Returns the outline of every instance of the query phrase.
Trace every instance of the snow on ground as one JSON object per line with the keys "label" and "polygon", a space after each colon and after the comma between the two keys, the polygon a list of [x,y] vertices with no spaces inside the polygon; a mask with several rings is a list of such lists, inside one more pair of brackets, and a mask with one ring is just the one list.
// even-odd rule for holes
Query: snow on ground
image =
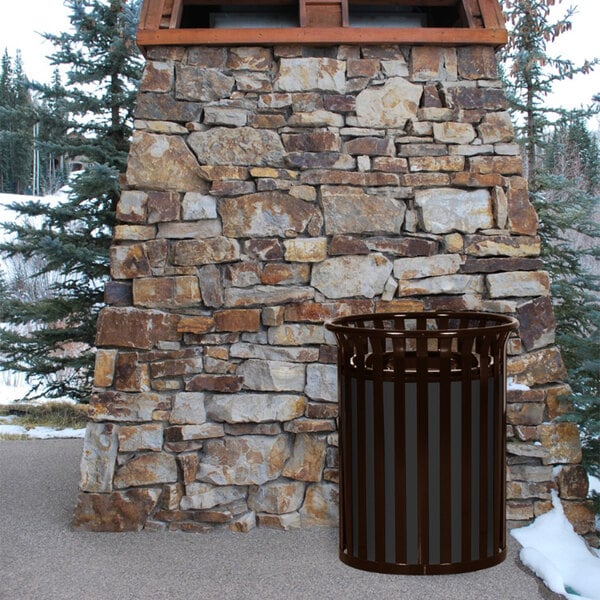
{"label": "snow on ground", "polygon": [[553,490],[552,494],[553,510],[539,517],[529,526],[511,531],[511,535],[523,546],[520,556],[522,562],[544,581],[548,588],[570,600],[600,600],[600,558],[590,551],[583,539],[576,534],[572,526],[566,518],[557,494]]}
{"label": "snow on ground", "polygon": [[28,429],[20,425],[12,423],[14,416],[0,416],[0,436],[7,435],[11,435],[25,436],[30,439],[50,439],[83,438],[85,434],[85,429],[79,429],[67,428],[59,430],[41,426]]}

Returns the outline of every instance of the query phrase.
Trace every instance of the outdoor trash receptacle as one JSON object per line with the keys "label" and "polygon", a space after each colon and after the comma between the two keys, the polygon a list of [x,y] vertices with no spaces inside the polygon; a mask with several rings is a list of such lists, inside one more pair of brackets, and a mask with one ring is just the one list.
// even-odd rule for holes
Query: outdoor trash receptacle
{"label": "outdoor trash receptacle", "polygon": [[516,319],[503,315],[474,312],[428,312],[416,313],[361,315],[337,318],[325,325],[338,339],[340,466],[340,559],[348,565],[370,571],[406,574],[439,574],[472,571],[500,563],[506,556],[505,511],[505,442],[506,346],[509,334],[519,326]]}

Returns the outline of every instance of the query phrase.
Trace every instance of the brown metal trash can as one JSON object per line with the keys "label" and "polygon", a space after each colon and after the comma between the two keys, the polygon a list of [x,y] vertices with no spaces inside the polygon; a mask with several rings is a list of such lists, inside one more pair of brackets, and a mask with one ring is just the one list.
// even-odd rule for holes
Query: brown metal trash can
{"label": "brown metal trash can", "polygon": [[350,566],[370,571],[405,574],[444,574],[476,570],[500,563],[506,556],[505,509],[505,442],[506,346],[509,334],[519,326],[516,319],[503,315],[473,312],[426,312],[417,313],[358,315],[334,319],[325,326],[336,334],[338,347],[340,462],[340,559]]}

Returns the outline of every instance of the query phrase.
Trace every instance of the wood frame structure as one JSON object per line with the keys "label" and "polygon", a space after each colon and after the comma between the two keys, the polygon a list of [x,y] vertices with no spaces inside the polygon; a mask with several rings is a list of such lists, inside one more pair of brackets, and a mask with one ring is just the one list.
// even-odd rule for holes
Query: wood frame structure
{"label": "wood frame structure", "polygon": [[214,28],[181,28],[181,18],[186,5],[227,5],[270,6],[274,7],[296,5],[296,0],[253,0],[249,2],[208,0],[144,0],[141,13],[137,39],[138,45],[144,53],[148,47],[160,45],[222,45],[226,46],[291,44],[314,45],[346,44],[355,45],[407,44],[412,45],[488,45],[499,47],[507,42],[507,34],[504,17],[498,0],[372,0],[367,4],[431,8],[457,8],[460,20],[458,27],[399,28],[354,28],[349,26],[349,5],[366,3],[360,0],[297,0],[299,15],[299,27],[277,28],[220,29]]}

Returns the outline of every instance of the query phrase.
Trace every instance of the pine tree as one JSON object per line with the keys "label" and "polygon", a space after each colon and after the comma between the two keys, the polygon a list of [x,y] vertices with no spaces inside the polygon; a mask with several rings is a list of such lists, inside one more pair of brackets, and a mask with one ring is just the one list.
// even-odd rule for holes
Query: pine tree
{"label": "pine tree", "polygon": [[574,236],[600,237],[600,229],[590,218],[598,206],[598,183],[600,156],[597,145],[584,127],[584,119],[598,112],[598,106],[592,105],[571,111],[549,105],[548,97],[555,82],[591,72],[598,61],[586,61],[580,66],[565,58],[552,58],[549,47],[558,36],[571,29],[571,19],[576,8],[568,8],[563,16],[554,21],[550,20],[552,7],[563,0],[502,0],[510,25],[510,40],[503,56],[509,97],[523,151],[532,200],[540,218],[539,234],[542,239],[542,256],[552,279],[551,293],[554,301],[557,320],[557,340],[569,371],[568,381],[574,392],[571,398],[575,411],[568,418],[579,421],[584,438],[587,467],[598,474],[598,434],[600,429],[598,372],[600,307],[598,303],[600,288],[598,280],[587,271],[583,260],[592,250],[579,248],[574,243]]}
{"label": "pine tree", "polygon": [[28,220],[4,225],[5,230],[16,237],[14,242],[1,244],[0,249],[10,256],[19,255],[29,260],[41,257],[40,274],[53,273],[58,275],[42,299],[27,301],[12,293],[0,300],[0,311],[10,325],[0,330],[0,367],[24,372],[33,389],[29,397],[70,397],[84,401],[90,393],[93,364],[93,347],[97,315],[101,305],[103,284],[108,276],[108,252],[119,190],[118,177],[125,167],[131,129],[130,125],[137,84],[141,74],[141,60],[134,45],[139,5],[138,0],[67,0],[72,30],[58,35],[46,34],[58,50],[50,57],[54,65],[69,65],[65,87],[56,80],[49,86],[36,86],[44,101],[58,103],[63,111],[71,116],[68,128],[64,127],[58,138],[45,144],[46,151],[66,152],[71,156],[85,156],[89,163],[85,171],[72,181],[69,200],[53,207],[37,201],[11,207]]}
{"label": "pine tree", "polygon": [[33,125],[35,121],[35,112],[28,86],[28,81],[23,69],[20,52],[17,52],[13,61],[5,50],[2,62],[0,76],[0,191],[20,194],[25,192],[31,186],[32,160],[33,153],[32,148]]}

